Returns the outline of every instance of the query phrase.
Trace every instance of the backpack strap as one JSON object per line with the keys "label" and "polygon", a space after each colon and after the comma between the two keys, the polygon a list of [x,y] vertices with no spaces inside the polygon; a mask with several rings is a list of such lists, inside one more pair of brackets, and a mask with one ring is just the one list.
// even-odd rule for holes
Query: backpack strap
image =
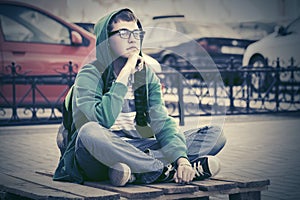
{"label": "backpack strap", "polygon": [[63,113],[62,111],[63,119],[63,123],[64,127],[68,130],[68,140],[66,141],[70,141],[73,132],[72,127],[73,120],[72,111],[72,105],[73,91],[74,85],[72,85],[66,97],[63,102]]}
{"label": "backpack strap", "polygon": [[134,82],[133,86],[134,90],[134,96],[136,111],[136,115],[135,119],[137,124],[138,125],[143,127],[146,126],[149,118],[148,117],[148,106],[146,86],[146,70],[144,66],[143,69],[144,70],[139,71],[134,74]]}

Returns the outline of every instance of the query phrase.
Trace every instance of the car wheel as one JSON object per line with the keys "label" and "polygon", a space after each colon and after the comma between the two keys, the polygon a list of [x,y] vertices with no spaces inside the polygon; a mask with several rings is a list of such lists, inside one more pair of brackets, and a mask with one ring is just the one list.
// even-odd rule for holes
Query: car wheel
{"label": "car wheel", "polygon": [[177,63],[178,65],[176,57],[172,55],[168,55],[166,56],[165,56],[162,62],[162,64],[166,65],[173,68],[177,68],[177,66],[178,68]]}
{"label": "car wheel", "polygon": [[[177,61],[176,57],[172,55],[166,55],[162,61],[163,66],[164,65],[166,70],[164,71],[177,72],[173,69],[178,70]],[[172,88],[176,86],[177,78],[176,74],[167,74],[165,78],[165,83],[167,88]]]}
{"label": "car wheel", "polygon": [[[268,91],[274,78],[271,72],[265,71],[259,71],[251,73],[251,87],[254,92],[260,93],[264,93]],[[255,56],[252,58],[251,59],[249,63],[249,67],[253,67],[255,69],[262,68],[260,69],[265,69],[267,70],[272,68],[267,65],[266,61],[263,56],[257,55],[259,56]]]}
{"label": "car wheel", "polygon": [[257,56],[252,57],[249,62],[249,66],[250,65],[254,67],[263,67],[267,66],[266,60],[265,60],[263,56],[259,55],[255,55]]}

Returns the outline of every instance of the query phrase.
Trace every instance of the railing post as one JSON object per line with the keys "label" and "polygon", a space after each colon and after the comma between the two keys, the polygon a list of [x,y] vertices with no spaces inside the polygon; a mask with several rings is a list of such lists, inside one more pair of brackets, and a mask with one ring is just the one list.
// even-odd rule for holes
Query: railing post
{"label": "railing post", "polygon": [[234,74],[233,76],[234,68],[234,58],[232,57],[230,58],[229,69],[229,91],[230,105],[230,109],[229,109],[232,114],[234,110],[234,103],[233,90]]}
{"label": "railing post", "polygon": [[70,89],[72,85],[73,85],[75,77],[76,77],[76,73],[74,71],[74,67],[78,69],[78,65],[77,64],[73,64],[72,61],[69,61],[67,65],[66,63],[63,67],[64,69],[66,68],[68,69],[67,73],[61,73],[64,78],[65,76],[67,80],[67,84]]}
{"label": "railing post", "polygon": [[11,67],[10,65],[11,70],[12,80],[12,87],[13,97],[12,101],[13,99],[12,111],[12,115],[11,120],[14,121],[18,121],[19,119],[17,112],[16,97],[16,81],[15,81],[17,74],[17,68],[20,66],[16,66],[16,65],[13,61]]}
{"label": "railing post", "polygon": [[185,117],[184,109],[185,105],[184,107],[183,92],[182,75],[179,73],[177,73],[177,78],[178,82],[177,86],[178,92],[178,102],[179,118],[179,124],[180,126],[184,126],[185,122],[184,124],[184,115]]}
{"label": "railing post", "polygon": [[296,81],[295,78],[294,74],[295,72],[296,67],[294,65],[294,59],[295,58],[291,57],[291,102],[294,102],[294,85]]}
{"label": "railing post", "polygon": [[276,76],[275,91],[275,96],[276,108],[276,112],[278,112],[279,108],[280,104],[279,106],[279,94],[280,90],[279,92],[280,87],[279,89],[280,83],[280,60],[278,57],[276,60],[276,71],[275,78]]}
{"label": "railing post", "polygon": [[73,68],[72,61],[69,61],[68,70],[68,76],[69,74],[68,79],[68,85],[70,89],[73,83],[72,80],[73,80],[72,75],[73,77]]}
{"label": "railing post", "polygon": [[[218,102],[217,104],[218,100],[218,85],[216,80],[218,78],[216,76],[216,79],[214,77],[213,85],[214,93],[213,97],[214,95],[214,102],[212,111],[216,111],[214,113],[210,113],[216,115],[218,114],[218,110],[213,108],[218,108],[219,106]],[[218,74],[214,74],[214,75],[218,76]],[[225,113],[221,113],[219,114],[223,114]],[[221,90],[223,89],[222,87]],[[233,111],[232,109],[231,112]],[[220,98],[221,100],[221,97]]]}
{"label": "railing post", "polygon": [[247,85],[246,96],[247,94],[246,99],[246,112],[249,113],[250,109],[250,96],[252,96],[252,76],[253,78],[252,73],[253,73],[252,68],[253,70],[252,66],[251,68],[248,67],[244,73],[246,73],[246,83]]}
{"label": "railing post", "polygon": [[31,107],[32,111],[31,109],[32,113],[32,116],[31,120],[33,120],[33,121],[38,119],[36,113],[37,113],[36,110],[36,78],[33,78],[32,83],[32,109]]}

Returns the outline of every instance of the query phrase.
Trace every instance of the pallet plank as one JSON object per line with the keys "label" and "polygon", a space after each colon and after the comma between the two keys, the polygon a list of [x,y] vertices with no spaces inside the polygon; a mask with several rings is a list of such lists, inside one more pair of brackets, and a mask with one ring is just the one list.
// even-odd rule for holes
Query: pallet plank
{"label": "pallet plank", "polygon": [[192,192],[198,191],[198,186],[192,185],[186,185],[174,183],[159,183],[155,184],[148,184],[147,186],[163,190],[164,194],[171,194],[188,193],[194,193]]}
{"label": "pallet plank", "polygon": [[137,185],[129,184],[125,186],[127,187],[117,187],[113,186],[108,182],[90,182],[88,181],[83,184],[85,185],[93,187],[111,191],[119,193],[122,197],[124,197],[132,199],[139,199],[152,198],[156,198],[162,195],[163,195],[163,191],[160,189],[153,188],[146,186],[141,185]]}
{"label": "pallet plank", "polygon": [[206,191],[226,190],[236,188],[237,186],[234,182],[230,182],[218,180],[206,179],[208,180],[196,181],[192,182],[193,185],[197,185],[199,188],[199,190]]}
{"label": "pallet plank", "polygon": [[268,179],[258,178],[240,177],[234,176],[232,177],[215,177],[210,179],[214,180],[225,181],[227,182],[236,183],[238,187],[243,188],[250,188],[261,187],[265,186],[270,185],[270,180]]}
{"label": "pallet plank", "polygon": [[119,199],[120,197],[119,193],[115,193],[108,191],[99,189],[86,186],[74,183],[65,182],[53,181],[52,178],[53,177],[45,176],[31,172],[21,173],[17,173],[16,172],[7,174],[8,175],[17,179],[18,179],[31,183],[41,185],[41,186],[64,192],[65,192],[79,196],[80,196],[86,199],[92,198],[103,199]]}
{"label": "pallet plank", "polygon": [[52,198],[71,199],[73,200],[78,199],[85,199],[81,196],[80,196],[60,191],[45,187],[29,182],[12,177],[2,173],[0,173],[0,190],[4,192],[3,193],[5,199],[9,196],[19,196],[24,198],[24,197],[32,199],[44,199],[44,200]]}

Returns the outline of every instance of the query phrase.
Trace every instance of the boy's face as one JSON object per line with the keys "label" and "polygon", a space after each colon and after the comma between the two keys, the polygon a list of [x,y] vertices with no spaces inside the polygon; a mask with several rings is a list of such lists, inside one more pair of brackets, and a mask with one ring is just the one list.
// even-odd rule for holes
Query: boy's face
{"label": "boy's face", "polygon": [[[139,53],[140,49],[140,43],[141,41],[137,39],[131,33],[128,39],[121,38],[119,33],[110,36],[109,39],[109,43],[112,51],[114,55],[117,58],[121,56],[122,57],[128,58],[132,53]],[[119,29],[128,29],[129,31],[138,30],[139,30],[138,26],[136,22],[137,21],[129,21],[131,22],[125,21],[120,21],[118,22],[113,24],[114,29],[110,32],[121,30]]]}

